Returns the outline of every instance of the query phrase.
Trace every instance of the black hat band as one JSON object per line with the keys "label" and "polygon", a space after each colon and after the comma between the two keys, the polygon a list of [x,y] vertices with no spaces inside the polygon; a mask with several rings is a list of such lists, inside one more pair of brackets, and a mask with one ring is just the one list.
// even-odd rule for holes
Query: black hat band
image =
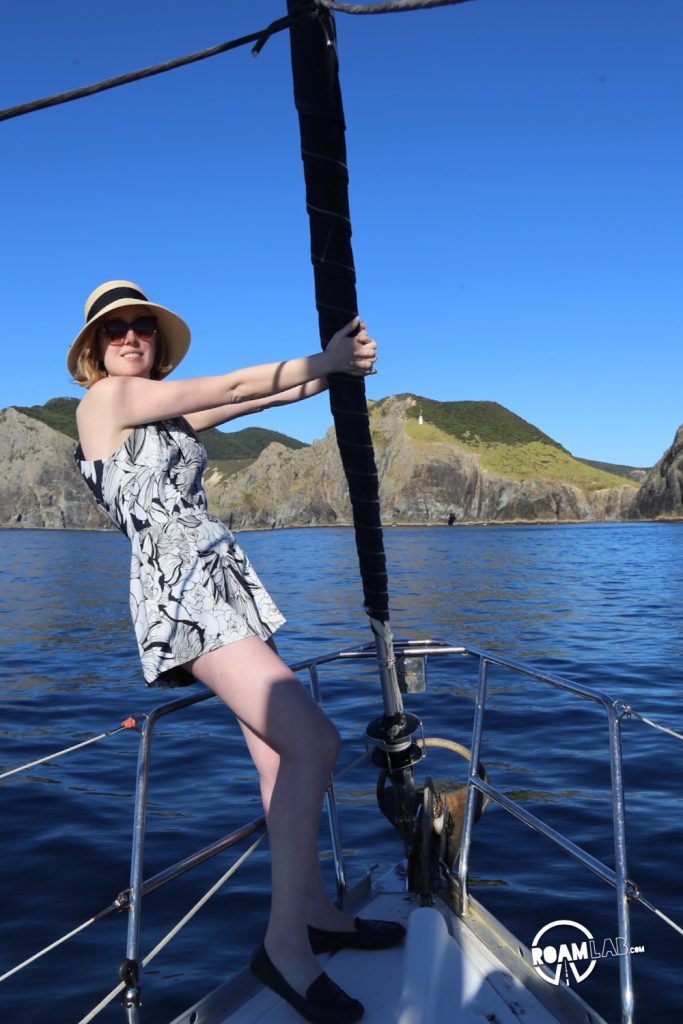
{"label": "black hat band", "polygon": [[118,287],[110,290],[101,295],[92,305],[88,313],[87,322],[91,320],[110,304],[121,299],[130,299],[148,301],[146,297],[143,293],[136,289],[128,287]]}

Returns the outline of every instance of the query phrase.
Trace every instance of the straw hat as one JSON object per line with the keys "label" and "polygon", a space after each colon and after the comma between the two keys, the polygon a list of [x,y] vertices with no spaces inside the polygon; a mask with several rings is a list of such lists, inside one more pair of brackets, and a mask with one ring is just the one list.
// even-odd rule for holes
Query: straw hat
{"label": "straw hat", "polygon": [[164,307],[149,301],[139,287],[130,281],[115,280],[103,283],[91,293],[85,303],[85,325],[72,343],[67,356],[67,367],[72,375],[76,373],[78,359],[85,343],[91,339],[96,330],[96,326],[105,316],[118,308],[134,305],[143,307],[158,318],[158,327],[164,341],[168,361],[173,369],[180,363],[189,348],[190,340],[190,331],[186,323],[178,316]]}

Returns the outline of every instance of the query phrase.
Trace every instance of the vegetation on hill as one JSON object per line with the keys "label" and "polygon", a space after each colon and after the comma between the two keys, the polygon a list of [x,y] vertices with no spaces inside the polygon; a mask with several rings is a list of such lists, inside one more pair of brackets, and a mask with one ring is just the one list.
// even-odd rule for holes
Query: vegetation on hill
{"label": "vegetation on hill", "polygon": [[78,437],[76,425],[76,409],[79,403],[77,399],[71,398],[56,398],[50,400],[43,405],[37,405],[30,407],[15,407],[20,412],[44,423],[54,429],[76,440]]}
{"label": "vegetation on hill", "polygon": [[[216,429],[207,430],[202,433],[201,438],[210,460],[225,462],[240,461],[240,467],[247,461],[253,461],[273,441],[292,449],[307,447],[305,443],[278,432],[256,427],[249,427],[232,433],[224,433]],[[77,441],[76,414],[78,400],[74,398],[54,398],[42,405],[27,407],[16,407],[19,412],[38,420]]]}
{"label": "vegetation on hill", "polygon": [[[482,468],[493,474],[515,481],[533,480],[571,484],[588,491],[627,485],[637,487],[637,483],[625,475],[617,475],[575,458],[562,446],[540,430],[494,402],[438,402],[417,396],[402,396],[414,398],[415,403],[408,411],[407,433],[413,442],[421,447],[437,442],[456,443],[457,447],[476,455]],[[423,424],[418,423],[422,414]]]}
{"label": "vegetation on hill", "polygon": [[649,471],[649,468],[641,467],[633,467],[616,464],[612,464],[603,462],[575,457],[579,461],[587,465],[621,477],[638,482],[642,481]]}
{"label": "vegetation on hill", "polygon": [[210,460],[254,460],[271,442],[277,442],[290,449],[298,449],[309,446],[303,442],[282,433],[258,427],[250,427],[231,433],[224,433],[216,429],[209,430],[202,432],[201,439]]}
{"label": "vegetation on hill", "polygon": [[417,420],[421,414],[426,422],[432,424],[449,435],[469,445],[488,444],[524,445],[534,442],[541,442],[563,451],[563,447],[539,429],[495,402],[479,401],[440,402],[417,396],[407,396],[415,399],[415,404],[408,411],[409,418]]}

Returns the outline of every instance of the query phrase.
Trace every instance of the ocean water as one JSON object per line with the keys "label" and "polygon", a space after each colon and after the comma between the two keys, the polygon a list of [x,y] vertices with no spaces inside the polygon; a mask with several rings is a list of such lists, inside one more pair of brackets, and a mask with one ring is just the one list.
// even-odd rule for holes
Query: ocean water
{"label": "ocean water", "polygon": [[[625,699],[636,711],[683,732],[683,558],[683,524],[602,524],[569,526],[391,529],[386,534],[395,635],[432,636],[490,649]],[[173,698],[173,692],[147,689],[141,678],[127,610],[127,541],[117,534],[4,531],[0,533],[1,765],[9,768],[96,735]],[[137,740],[135,732],[123,732],[0,783],[2,838],[0,973],[109,905],[128,880]],[[604,713],[564,694],[499,672],[492,676],[482,757],[493,783],[608,864],[614,863],[610,821],[608,741]],[[145,877],[260,814],[257,785],[238,730],[229,712],[213,699],[161,723],[154,742]],[[476,826],[472,855],[473,893],[529,947],[538,929],[558,918],[579,921],[599,939],[617,936],[614,892],[542,839],[495,807]],[[350,530],[324,529],[241,534],[241,542],[289,621],[277,636],[281,654],[289,661],[368,640]],[[268,907],[267,852],[261,851],[144,972],[142,1020],[163,1024],[242,965],[262,935]],[[647,898],[683,925],[683,743],[629,718],[623,722],[629,873]],[[7,1018],[26,1024],[75,1024],[114,986],[125,949],[125,917],[114,913],[0,986],[0,1006]],[[680,1020],[683,1015],[683,938],[637,905],[632,912],[632,941],[646,949],[634,958],[638,1024]],[[363,762],[343,779],[338,795],[349,877],[358,880],[369,863],[392,864],[401,854],[398,836],[375,809],[375,771]],[[428,696],[406,697],[406,706],[423,717],[426,733],[470,743],[475,681],[473,661],[430,664]],[[362,752],[364,726],[381,712],[379,684],[372,666],[344,664],[323,675],[326,707],[345,737],[340,768]],[[146,953],[237,856],[229,852],[145,900],[141,949]],[[607,957],[576,990],[610,1022],[619,1021],[617,961]],[[420,774],[462,779],[462,763],[438,753],[420,767]],[[116,1002],[98,1020],[124,1020]]]}

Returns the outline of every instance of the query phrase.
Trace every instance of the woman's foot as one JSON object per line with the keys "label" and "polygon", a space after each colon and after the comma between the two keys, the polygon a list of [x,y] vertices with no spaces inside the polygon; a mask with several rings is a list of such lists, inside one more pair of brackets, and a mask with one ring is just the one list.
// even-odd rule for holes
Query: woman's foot
{"label": "woman's foot", "polygon": [[[358,917],[344,922],[344,927],[340,929],[324,929],[308,926],[308,933],[312,951],[316,954],[333,951],[344,948],[364,950],[377,950],[391,948],[399,944],[405,936],[406,932],[404,926],[397,922],[365,919]],[[348,927],[349,921],[353,927]]]}
{"label": "woman's foot", "polygon": [[250,963],[250,969],[256,978],[282,998],[306,1020],[314,1024],[355,1024],[364,1014],[363,1004],[349,996],[324,973],[320,973],[306,989],[305,995],[301,995],[288,983],[273,963],[262,944],[253,954]]}
{"label": "woman's foot", "polygon": [[270,928],[266,932],[263,943],[263,948],[270,962],[277,965],[277,971],[291,988],[301,995],[305,994],[310,986],[319,976],[322,968],[312,951],[305,926],[294,927],[293,922],[284,935],[278,932],[271,934]]}
{"label": "woman's foot", "polygon": [[320,929],[333,931],[355,931],[355,917],[342,910],[325,895],[325,900],[320,899],[315,902],[310,901],[307,909],[308,923]]}

